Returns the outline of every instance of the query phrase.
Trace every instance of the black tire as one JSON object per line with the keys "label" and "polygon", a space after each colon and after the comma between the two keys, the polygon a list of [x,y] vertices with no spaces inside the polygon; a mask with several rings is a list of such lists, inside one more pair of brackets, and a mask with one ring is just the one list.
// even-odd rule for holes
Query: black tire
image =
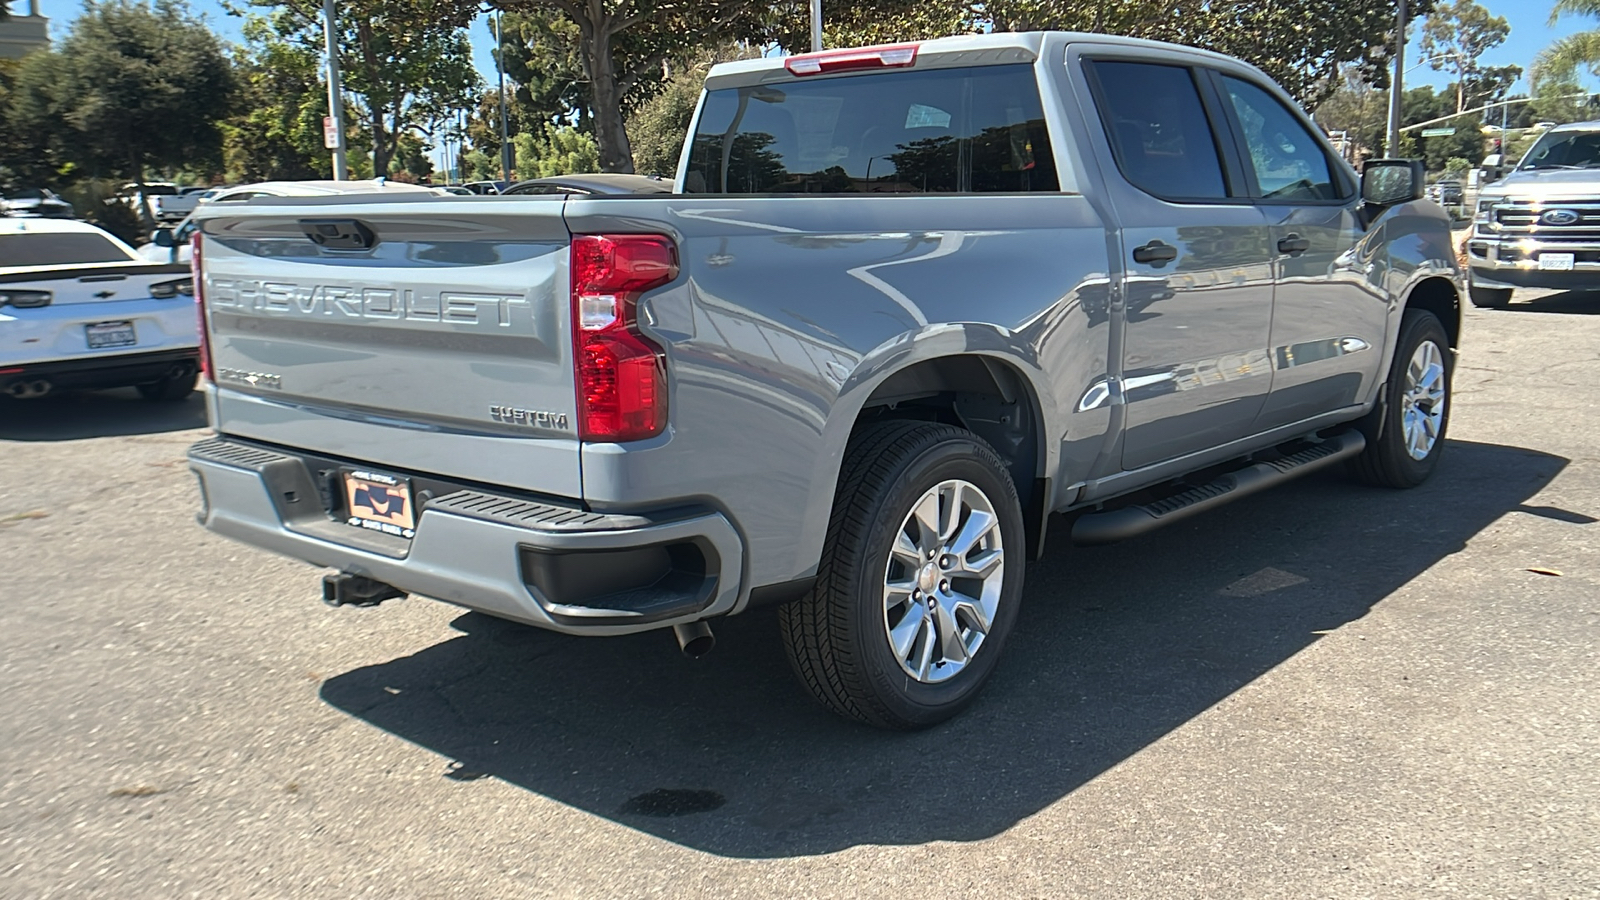
{"label": "black tire", "polygon": [[164,378],[160,380],[137,385],[136,389],[145,400],[156,402],[179,402],[185,400],[194,392],[196,385],[196,375],[192,373],[184,376]]}
{"label": "black tire", "polygon": [[1513,289],[1491,288],[1483,288],[1472,286],[1469,290],[1469,297],[1473,306],[1479,308],[1503,308],[1509,304],[1513,293]]}
{"label": "black tire", "polygon": [[[872,425],[854,440],[846,453],[816,583],[811,593],[780,608],[779,615],[786,653],[799,680],[818,701],[841,716],[883,728],[907,730],[927,727],[952,717],[974,699],[993,672],[1020,606],[1025,550],[1023,519],[1017,492],[1002,460],[984,441],[965,431],[948,425],[899,421]],[[997,518],[1002,562],[998,600],[987,631],[963,667],[941,682],[925,683],[903,668],[889,642],[884,582],[891,568],[891,550],[913,506],[928,492],[953,479],[978,488]],[[908,606],[906,617],[922,607]]]}
{"label": "black tire", "polygon": [[[1445,330],[1435,314],[1422,310],[1408,310],[1404,314],[1388,380],[1383,388],[1382,403],[1361,425],[1368,444],[1365,450],[1351,461],[1351,469],[1357,478],[1369,484],[1400,489],[1415,487],[1426,481],[1436,468],[1444,445],[1453,398],[1451,393],[1454,359]],[[1432,342],[1438,350],[1444,381],[1443,408],[1435,439],[1423,458],[1415,458],[1408,448],[1405,429],[1407,371],[1419,348],[1426,342]]]}

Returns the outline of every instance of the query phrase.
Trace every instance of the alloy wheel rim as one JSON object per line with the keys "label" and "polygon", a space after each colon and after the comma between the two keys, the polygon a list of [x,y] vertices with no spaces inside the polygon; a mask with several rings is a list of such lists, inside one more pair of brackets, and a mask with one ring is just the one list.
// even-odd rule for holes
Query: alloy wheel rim
{"label": "alloy wheel rim", "polygon": [[991,629],[997,612],[1004,578],[1004,557],[1000,524],[992,503],[980,488],[962,479],[945,480],[926,491],[912,507],[897,530],[886,568],[883,595],[885,633],[892,653],[903,672],[920,683],[935,684],[952,678],[969,665]]}
{"label": "alloy wheel rim", "polygon": [[1402,432],[1408,454],[1415,460],[1423,460],[1432,452],[1442,433],[1446,410],[1447,394],[1443,352],[1434,341],[1424,341],[1416,349],[1407,367],[1402,398]]}

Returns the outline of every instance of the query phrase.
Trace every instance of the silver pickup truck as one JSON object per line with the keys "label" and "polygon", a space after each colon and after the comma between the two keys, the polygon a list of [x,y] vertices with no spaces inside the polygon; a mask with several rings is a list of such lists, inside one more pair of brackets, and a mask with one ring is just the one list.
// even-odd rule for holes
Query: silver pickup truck
{"label": "silver pickup truck", "polygon": [[1041,552],[1051,520],[1081,544],[1122,540],[1342,460],[1364,481],[1407,488],[1430,476],[1441,454],[1465,286],[1442,209],[1423,199],[1420,164],[1381,160],[1357,179],[1288,96],[1254,68],[1211,52],[1096,34],[990,34],[725,64],[711,71],[678,170],[675,194],[608,197],[272,198],[202,207],[195,257],[207,330],[208,403],[216,436],[190,449],[208,529],[325,568],[324,600],[365,604],[412,593],[577,636],[671,628],[690,655],[709,650],[714,619],[774,603],[794,670],[819,700],[842,715],[892,729],[928,726],[962,709],[990,677],[1019,612],[1025,562]]}
{"label": "silver pickup truck", "polygon": [[1505,177],[1479,191],[1468,249],[1471,303],[1491,309],[1508,304],[1516,287],[1586,290],[1600,289],[1600,121],[1557,126],[1544,133]]}

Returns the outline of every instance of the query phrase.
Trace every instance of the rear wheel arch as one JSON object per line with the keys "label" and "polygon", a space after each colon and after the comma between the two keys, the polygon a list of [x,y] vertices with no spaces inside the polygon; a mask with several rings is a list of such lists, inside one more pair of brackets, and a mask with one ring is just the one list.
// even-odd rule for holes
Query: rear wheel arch
{"label": "rear wheel arch", "polygon": [[[1002,356],[968,352],[957,352],[915,360],[858,386],[857,395],[863,398],[850,414],[849,435],[832,459],[842,461],[844,450],[863,430],[883,421],[900,420],[939,422],[960,427],[978,436],[1004,460],[1022,502],[1027,528],[1030,557],[1041,550],[1051,496],[1051,467],[1055,461],[1046,437],[1052,432],[1047,415],[1049,399],[1036,378],[1019,362]],[[836,467],[826,480],[829,496],[823,498],[830,508],[840,473]],[[835,410],[843,422],[847,409]]]}

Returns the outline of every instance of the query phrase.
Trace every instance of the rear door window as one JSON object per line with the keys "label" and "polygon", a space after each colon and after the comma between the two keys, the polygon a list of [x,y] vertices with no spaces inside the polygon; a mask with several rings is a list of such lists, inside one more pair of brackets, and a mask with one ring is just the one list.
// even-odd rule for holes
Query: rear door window
{"label": "rear door window", "polygon": [[12,267],[59,266],[139,261],[137,257],[131,257],[117,245],[102,235],[82,232],[70,233],[36,232],[0,236],[0,269]]}
{"label": "rear door window", "polygon": [[1060,190],[1033,69],[1030,65],[997,66],[879,73],[716,90],[708,93],[694,139],[684,187],[688,193],[972,193],[1054,191]]}
{"label": "rear door window", "polygon": [[1099,112],[1111,143],[1119,170],[1130,183],[1160,198],[1178,200],[1211,200],[1229,197],[1211,121],[1204,108],[1194,74],[1188,67],[1129,61],[1097,60],[1090,64]]}

